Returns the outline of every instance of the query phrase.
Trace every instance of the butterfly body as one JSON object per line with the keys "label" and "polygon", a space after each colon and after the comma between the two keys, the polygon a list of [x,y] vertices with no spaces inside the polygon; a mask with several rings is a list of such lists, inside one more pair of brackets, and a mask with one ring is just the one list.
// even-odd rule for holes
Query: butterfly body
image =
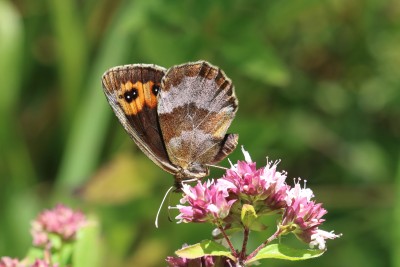
{"label": "butterfly body", "polygon": [[199,61],[171,67],[167,70],[156,65],[136,64],[110,68],[103,76],[102,81],[105,94],[118,119],[131,137],[143,152],[154,162],[163,169],[175,176],[175,185],[179,189],[182,181],[190,179],[201,179],[209,174],[208,166],[218,163],[233,151],[237,144],[238,134],[225,134],[234,117],[238,107],[238,101],[235,95],[233,86],[222,70],[204,61]]}

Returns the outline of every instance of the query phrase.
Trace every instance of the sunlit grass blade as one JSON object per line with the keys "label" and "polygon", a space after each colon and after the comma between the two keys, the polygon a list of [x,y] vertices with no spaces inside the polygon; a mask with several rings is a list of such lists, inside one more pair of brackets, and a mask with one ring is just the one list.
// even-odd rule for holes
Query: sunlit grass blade
{"label": "sunlit grass blade", "polygon": [[121,6],[120,12],[115,15],[116,20],[112,25],[105,37],[103,43],[100,47],[98,56],[90,72],[86,88],[86,92],[77,110],[77,114],[76,119],[73,123],[68,139],[57,180],[57,184],[58,192],[73,188],[89,177],[94,170],[100,154],[104,140],[108,124],[112,114],[103,93],[100,80],[105,70],[113,66],[125,63],[127,55],[129,55],[132,48],[129,40],[135,32],[141,29],[146,20],[147,8],[152,5],[150,0],[146,2],[129,2],[129,6]]}
{"label": "sunlit grass blade", "polygon": [[[394,209],[394,216],[392,224],[393,226],[393,232],[392,237],[393,235],[393,240],[400,240],[400,230],[398,226],[399,226],[400,220],[400,156],[398,159],[397,172],[395,178],[395,189],[394,196],[395,196],[393,205]],[[393,266],[395,267],[399,267],[400,265],[400,243],[398,242],[393,242],[393,244],[391,247],[392,252]]]}
{"label": "sunlit grass blade", "polygon": [[58,73],[61,84],[62,94],[61,101],[63,108],[64,121],[69,122],[71,118],[75,113],[75,108],[79,101],[79,98],[82,94],[81,89],[85,78],[87,74],[88,58],[88,45],[85,33],[85,27],[82,28],[83,18],[78,9],[77,2],[73,1],[59,1],[49,0],[47,2],[49,6],[53,29],[57,38],[57,46],[59,71]]}

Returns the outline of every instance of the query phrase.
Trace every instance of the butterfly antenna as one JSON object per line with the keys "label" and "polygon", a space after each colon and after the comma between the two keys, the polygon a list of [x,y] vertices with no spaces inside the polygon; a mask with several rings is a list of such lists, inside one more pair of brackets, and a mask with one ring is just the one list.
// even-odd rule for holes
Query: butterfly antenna
{"label": "butterfly antenna", "polygon": [[216,165],[208,164],[205,165],[211,167],[212,167],[224,170],[228,170],[228,168]]}
{"label": "butterfly antenna", "polygon": [[158,227],[158,220],[161,209],[165,201],[167,196],[168,196],[170,192],[174,187],[172,185],[167,191],[163,198],[158,210],[155,221],[155,225],[157,229]]}
{"label": "butterfly antenna", "polygon": [[[172,220],[170,212],[171,208],[171,207],[172,206],[168,205],[168,220],[171,222],[173,222],[173,218]],[[170,205],[171,199],[171,194],[169,194],[168,201]]]}

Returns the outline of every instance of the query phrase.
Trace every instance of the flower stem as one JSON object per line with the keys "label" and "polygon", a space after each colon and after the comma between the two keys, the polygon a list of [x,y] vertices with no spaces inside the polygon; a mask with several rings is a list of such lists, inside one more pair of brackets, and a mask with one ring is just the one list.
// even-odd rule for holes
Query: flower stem
{"label": "flower stem", "polygon": [[258,252],[268,244],[274,240],[280,235],[282,230],[279,227],[276,232],[264,242],[258,247],[246,258],[245,262],[249,260],[255,256],[256,256]]}
{"label": "flower stem", "polygon": [[216,224],[219,230],[220,230],[228,244],[229,247],[231,251],[233,256],[236,258],[238,258],[238,255],[229,238],[225,232],[222,226],[218,223]]}
{"label": "flower stem", "polygon": [[242,247],[240,254],[240,260],[244,260],[246,257],[246,252],[247,244],[249,236],[249,233],[250,231],[248,227],[245,227],[244,230],[243,244]]}

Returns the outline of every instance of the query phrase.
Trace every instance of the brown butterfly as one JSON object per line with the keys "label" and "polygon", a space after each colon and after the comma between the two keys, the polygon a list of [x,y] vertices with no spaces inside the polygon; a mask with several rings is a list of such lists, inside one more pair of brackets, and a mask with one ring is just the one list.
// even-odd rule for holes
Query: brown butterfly
{"label": "brown butterfly", "polygon": [[200,61],[174,66],[167,70],[157,65],[143,64],[136,64],[113,67],[105,72],[102,78],[103,88],[108,101],[119,120],[127,132],[139,147],[153,162],[166,171],[174,175],[176,189],[180,190],[182,181],[203,178],[209,174],[209,166],[221,161],[235,149],[238,139],[238,134],[226,134],[238,108],[238,103],[231,80],[218,68],[205,61]]}

